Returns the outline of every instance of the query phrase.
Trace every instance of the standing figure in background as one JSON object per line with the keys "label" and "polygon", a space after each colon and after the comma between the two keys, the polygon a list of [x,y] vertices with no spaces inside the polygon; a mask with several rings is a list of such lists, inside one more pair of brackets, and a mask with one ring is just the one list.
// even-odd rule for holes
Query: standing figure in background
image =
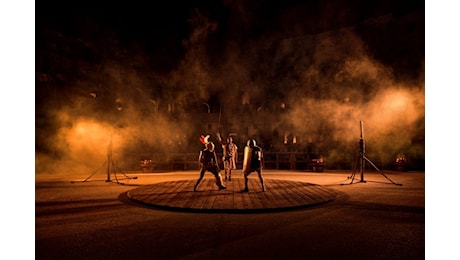
{"label": "standing figure in background", "polygon": [[225,181],[231,181],[231,177],[232,171],[233,170],[237,168],[236,165],[238,159],[237,146],[233,141],[232,137],[230,135],[225,142],[221,139],[220,133],[217,133],[217,137],[222,146],[223,154],[222,161],[223,161],[225,176]]}
{"label": "standing figure in background", "polygon": [[212,173],[215,177],[216,181],[216,185],[218,186],[219,190],[226,189],[226,188],[222,183],[222,178],[219,172],[220,171],[219,167],[217,163],[217,157],[214,149],[215,147],[213,143],[212,142],[208,142],[205,144],[206,148],[200,151],[199,160],[200,164],[201,162],[201,167],[200,176],[196,183],[194,187],[194,192],[195,192],[199,184],[203,178],[206,171],[208,171]]}
{"label": "standing figure in background", "polygon": [[243,172],[245,184],[245,188],[241,192],[249,192],[248,183],[248,177],[252,172],[256,171],[260,180],[263,193],[265,190],[264,180],[262,174],[262,167],[263,153],[262,148],[256,145],[256,141],[253,139],[247,140],[247,144],[244,149]]}

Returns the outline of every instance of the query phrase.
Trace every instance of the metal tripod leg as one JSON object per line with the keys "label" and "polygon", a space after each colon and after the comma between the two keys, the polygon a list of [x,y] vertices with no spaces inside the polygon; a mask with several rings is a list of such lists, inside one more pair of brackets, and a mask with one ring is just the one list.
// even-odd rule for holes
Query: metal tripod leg
{"label": "metal tripod leg", "polygon": [[354,181],[355,175],[356,177],[356,172],[358,168],[359,163],[360,164],[361,159],[359,156],[358,159],[354,169],[351,175],[352,176],[350,176],[346,179],[350,179],[351,177],[351,181],[350,183],[351,185]]}
{"label": "metal tripod leg", "polygon": [[[117,175],[117,171],[121,172],[125,177],[125,179],[137,179],[137,176],[133,177],[128,176],[116,166],[114,160],[109,155],[107,159],[102,165],[102,166],[86,178],[83,180],[78,182],[86,182],[90,181],[89,179],[91,178],[97,173],[105,166],[106,166],[107,176],[107,180],[106,178],[105,182],[112,182],[111,178],[111,174],[113,173],[117,184],[125,184],[121,182],[120,182]],[[71,183],[75,183],[77,181],[71,181]]]}
{"label": "metal tripod leg", "polygon": [[380,170],[377,167],[372,161],[365,156],[362,157],[370,164],[382,175],[393,184],[400,186],[402,186],[402,184],[396,183],[388,177]]}

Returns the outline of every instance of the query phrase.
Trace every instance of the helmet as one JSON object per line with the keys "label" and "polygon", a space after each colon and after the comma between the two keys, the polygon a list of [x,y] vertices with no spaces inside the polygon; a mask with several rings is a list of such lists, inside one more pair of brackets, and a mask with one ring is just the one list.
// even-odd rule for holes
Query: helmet
{"label": "helmet", "polygon": [[256,146],[256,141],[253,139],[249,139],[247,142],[247,146],[253,147]]}

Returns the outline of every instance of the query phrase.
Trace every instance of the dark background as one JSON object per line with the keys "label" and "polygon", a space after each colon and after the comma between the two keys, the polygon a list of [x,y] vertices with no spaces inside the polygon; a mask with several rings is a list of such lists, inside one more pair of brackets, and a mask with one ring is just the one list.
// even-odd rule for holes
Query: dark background
{"label": "dark background", "polygon": [[[378,158],[382,165],[389,165],[401,153],[410,158],[415,169],[424,169],[424,138],[425,127],[424,110],[425,10],[423,1],[327,1],[157,1],[151,4],[70,2],[50,5],[45,3],[36,3],[36,50],[35,63],[36,93],[35,100],[36,154],[38,169],[46,171],[56,167],[57,162],[87,161],[88,153],[85,149],[105,151],[108,138],[115,132],[122,141],[117,150],[127,154],[151,152],[195,152],[202,146],[197,140],[200,134],[220,132],[224,135],[234,133],[241,148],[247,139],[255,137],[266,151],[317,151],[342,168],[351,158],[338,155],[354,153],[359,135],[359,120],[365,120],[370,155]],[[105,131],[100,139],[80,140],[76,149],[75,132],[83,121],[106,125],[115,130],[94,129],[90,134],[94,137],[98,132]],[[402,113],[413,113],[406,116],[386,105],[395,95],[404,97]],[[298,141],[295,148],[287,147],[283,141],[293,142],[294,135]],[[84,141],[89,146],[84,149],[79,147]]]}

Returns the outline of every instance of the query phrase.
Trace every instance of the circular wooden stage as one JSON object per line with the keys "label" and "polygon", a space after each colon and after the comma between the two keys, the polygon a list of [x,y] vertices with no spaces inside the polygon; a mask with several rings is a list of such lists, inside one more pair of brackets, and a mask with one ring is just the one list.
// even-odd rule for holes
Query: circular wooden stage
{"label": "circular wooden stage", "polygon": [[293,181],[273,179],[265,179],[266,192],[263,192],[258,177],[249,178],[249,192],[240,192],[244,187],[244,178],[235,178],[230,181],[225,182],[227,189],[219,190],[213,178],[204,178],[198,187],[196,192],[192,191],[197,180],[189,180],[171,181],[154,184],[144,185],[127,192],[127,196],[132,200],[149,206],[172,210],[195,212],[227,212],[232,213],[282,211],[280,210],[296,209],[315,206],[330,202],[334,200],[338,197],[338,192],[328,188],[318,185],[309,183]]}

